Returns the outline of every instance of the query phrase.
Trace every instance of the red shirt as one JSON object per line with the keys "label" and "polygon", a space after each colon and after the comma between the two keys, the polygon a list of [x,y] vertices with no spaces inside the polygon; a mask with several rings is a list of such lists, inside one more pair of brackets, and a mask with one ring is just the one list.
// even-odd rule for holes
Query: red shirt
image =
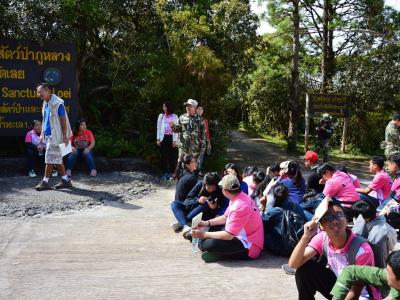
{"label": "red shirt", "polygon": [[88,129],[87,129],[82,133],[78,132],[78,133],[70,138],[72,144],[75,148],[79,149],[83,149],[87,147],[93,142],[95,141],[95,139],[93,133]]}

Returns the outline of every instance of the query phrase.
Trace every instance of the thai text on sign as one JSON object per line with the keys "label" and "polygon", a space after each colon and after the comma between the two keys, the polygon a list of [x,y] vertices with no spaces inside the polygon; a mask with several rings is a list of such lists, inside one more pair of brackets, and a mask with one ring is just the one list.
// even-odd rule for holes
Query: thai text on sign
{"label": "thai text on sign", "polygon": [[329,113],[332,117],[345,118],[349,117],[349,97],[345,95],[321,94],[309,94],[309,112],[311,116],[317,113]]}

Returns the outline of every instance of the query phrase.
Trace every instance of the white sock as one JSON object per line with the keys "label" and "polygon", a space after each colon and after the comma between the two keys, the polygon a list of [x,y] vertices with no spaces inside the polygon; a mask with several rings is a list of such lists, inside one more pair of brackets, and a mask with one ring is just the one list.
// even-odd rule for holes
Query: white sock
{"label": "white sock", "polygon": [[49,178],[45,177],[43,178],[43,182],[49,183],[47,182],[49,182]]}
{"label": "white sock", "polygon": [[67,180],[68,180],[68,176],[66,175],[64,175],[63,177],[62,175],[62,179]]}

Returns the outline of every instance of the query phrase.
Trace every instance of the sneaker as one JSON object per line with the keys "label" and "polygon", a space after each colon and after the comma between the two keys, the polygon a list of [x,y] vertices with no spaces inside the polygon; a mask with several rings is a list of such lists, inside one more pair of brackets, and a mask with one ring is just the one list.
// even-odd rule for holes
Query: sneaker
{"label": "sneaker", "polygon": [[52,173],[52,177],[57,177],[58,175],[58,171],[57,170],[53,170]]}
{"label": "sneaker", "polygon": [[219,261],[223,259],[223,256],[220,255],[216,253],[207,251],[202,253],[201,258],[205,261],[203,262],[210,263]]}
{"label": "sneaker", "polygon": [[184,238],[186,234],[189,233],[190,233],[191,229],[191,227],[186,225],[183,227],[182,234]]}
{"label": "sneaker", "polygon": [[73,176],[72,175],[71,170],[69,169],[66,170],[66,175],[69,177]]}
{"label": "sneaker", "polygon": [[97,175],[97,170],[96,169],[92,169],[89,176],[94,177],[98,176]]}
{"label": "sneaker", "polygon": [[283,264],[281,267],[284,272],[289,275],[295,275],[296,271],[296,269],[292,268],[290,268],[288,264]]}
{"label": "sneaker", "polygon": [[191,231],[188,231],[184,233],[183,234],[184,239],[186,239],[190,241],[191,243],[192,239],[192,235]]}
{"label": "sneaker", "polygon": [[175,223],[171,225],[171,227],[176,233],[180,232],[183,228],[183,226],[179,223]]}
{"label": "sneaker", "polygon": [[71,180],[67,180],[63,179],[55,186],[56,189],[71,188],[72,186]]}
{"label": "sneaker", "polygon": [[37,177],[37,176],[34,170],[30,170],[28,173],[28,175],[30,178],[34,178]]}
{"label": "sneaker", "polygon": [[48,182],[42,181],[37,185],[36,184],[35,189],[38,191],[42,191],[51,189],[51,187],[50,187]]}

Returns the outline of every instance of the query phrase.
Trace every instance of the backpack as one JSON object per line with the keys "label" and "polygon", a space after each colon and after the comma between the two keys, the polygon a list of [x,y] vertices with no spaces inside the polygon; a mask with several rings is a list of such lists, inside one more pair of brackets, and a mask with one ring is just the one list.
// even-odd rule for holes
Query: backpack
{"label": "backpack", "polygon": [[275,208],[279,211],[274,217],[269,220],[265,220],[263,216],[264,234],[264,247],[272,252],[277,255],[286,256],[290,256],[293,250],[302,236],[303,234],[305,221],[302,216],[291,210],[284,210],[281,208]]}

